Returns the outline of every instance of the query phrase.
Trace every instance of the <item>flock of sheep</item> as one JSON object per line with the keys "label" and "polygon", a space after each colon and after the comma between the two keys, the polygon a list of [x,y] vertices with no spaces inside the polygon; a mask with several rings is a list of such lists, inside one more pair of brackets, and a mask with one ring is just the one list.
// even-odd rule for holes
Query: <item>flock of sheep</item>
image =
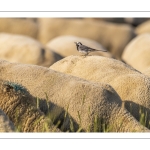
{"label": "flock of sheep", "polygon": [[[150,22],[149,18],[80,18],[76,19],[66,18],[1,18],[0,21],[0,132],[149,132],[150,126]],[[91,53],[88,56],[84,57],[77,51],[74,42],[78,41],[95,49],[106,49],[108,53],[99,51]]]}

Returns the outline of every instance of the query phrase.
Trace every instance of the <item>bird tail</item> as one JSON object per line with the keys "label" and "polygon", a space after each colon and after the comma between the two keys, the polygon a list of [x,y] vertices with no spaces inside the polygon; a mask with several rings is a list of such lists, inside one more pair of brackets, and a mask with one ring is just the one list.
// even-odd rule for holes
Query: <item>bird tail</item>
{"label": "bird tail", "polygon": [[107,52],[107,50],[103,49],[99,50],[95,49],[97,51]]}

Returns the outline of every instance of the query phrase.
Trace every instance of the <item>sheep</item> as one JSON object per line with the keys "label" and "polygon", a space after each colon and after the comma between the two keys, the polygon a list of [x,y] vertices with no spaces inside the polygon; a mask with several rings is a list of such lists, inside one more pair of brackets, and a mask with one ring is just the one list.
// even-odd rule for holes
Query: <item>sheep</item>
{"label": "sheep", "polygon": [[49,120],[45,117],[44,113],[39,110],[36,106],[36,99],[32,97],[28,91],[22,86],[13,82],[8,81],[4,80],[0,80],[0,107],[6,114],[9,118],[14,124],[16,128],[15,132],[16,131],[21,132],[49,132],[60,131],[53,125],[50,119]]}
{"label": "sheep", "polygon": [[[39,98],[40,102],[40,107],[42,111],[46,114],[48,109],[55,126],[60,120],[59,129],[64,132],[68,131],[73,132],[81,131],[86,132],[102,132],[106,131],[119,132],[149,132],[149,130],[136,121],[134,117],[125,109],[119,96],[116,92],[110,85],[102,83],[98,83],[89,81],[76,77],[55,71],[44,67],[33,65],[14,63],[10,63],[1,59],[0,64],[0,78],[3,79],[20,84],[27,88],[31,95]],[[49,109],[42,106],[48,101]]]}
{"label": "sheep", "polygon": [[37,38],[38,32],[38,24],[34,21],[30,19],[26,19],[14,18],[0,18],[0,32],[3,33],[1,32],[16,34],[25,35],[33,38]]}
{"label": "sheep", "polygon": [[150,79],[146,76],[133,68],[130,66],[118,60],[117,60],[110,58],[99,56],[90,56],[83,58],[85,57],[77,56],[69,56],[57,62],[51,66],[50,65],[50,69],[51,69],[75,76],[91,81],[108,84],[112,86],[119,95],[124,103],[125,101],[125,106],[132,115],[138,120],[140,120],[141,114],[144,113],[147,118],[146,120],[146,124],[147,128],[149,126],[150,114],[150,83]]}
{"label": "sheep", "polygon": [[139,34],[150,33],[150,27],[149,29],[150,22],[149,18],[148,20],[146,20],[137,26],[135,29],[136,34],[141,35]]}
{"label": "sheep", "polygon": [[54,63],[55,62],[63,58],[63,57],[58,54],[54,52],[49,48],[46,47],[36,40],[30,37],[22,35],[17,35],[5,33],[0,33],[0,58],[11,62],[15,62],[28,64],[32,64],[48,67]]}
{"label": "sheep", "polygon": [[123,53],[122,56],[122,60],[136,69],[141,72],[143,72],[149,68],[150,66],[150,61],[149,57],[150,53],[150,34],[148,33],[144,33],[146,34],[141,34],[139,35],[130,42],[129,42],[125,48]]}
{"label": "sheep", "polygon": [[[77,41],[82,43],[93,48],[98,49],[104,49],[104,47],[99,43],[93,40],[86,38],[81,38],[81,37],[68,35],[68,36],[62,35],[64,36],[59,36],[49,41],[46,45],[48,47],[57,53],[64,57],[66,57],[70,55],[79,55],[79,52],[77,50],[74,42],[76,42]],[[106,52],[96,51],[97,52],[92,52],[92,55],[97,55],[113,58],[113,57],[111,53],[107,51],[107,54]]]}
{"label": "sheep", "polygon": [[[87,38],[94,40],[100,43],[104,46],[104,48],[111,52],[115,58],[120,59],[125,46],[127,45],[127,43],[131,41],[136,35],[132,27],[126,24],[117,24],[103,21],[99,21],[80,19],[66,19],[60,18],[62,19],[56,18],[39,18],[38,20],[39,26],[38,39],[44,44],[45,44],[54,38],[61,35],[71,35],[80,37]],[[64,28],[61,27],[65,26],[64,27]]]}

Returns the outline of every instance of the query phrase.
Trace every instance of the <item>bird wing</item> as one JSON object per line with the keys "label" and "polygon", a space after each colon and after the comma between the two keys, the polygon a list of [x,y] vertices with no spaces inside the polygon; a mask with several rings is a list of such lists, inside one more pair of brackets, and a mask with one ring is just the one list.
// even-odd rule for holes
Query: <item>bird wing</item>
{"label": "bird wing", "polygon": [[84,45],[81,45],[80,48],[81,50],[86,51],[94,51],[95,49],[89,47]]}
{"label": "bird wing", "polygon": [[81,48],[79,49],[83,50],[94,51],[100,51],[107,52],[107,50],[101,50],[103,49],[99,50],[96,49],[83,45],[79,47]]}

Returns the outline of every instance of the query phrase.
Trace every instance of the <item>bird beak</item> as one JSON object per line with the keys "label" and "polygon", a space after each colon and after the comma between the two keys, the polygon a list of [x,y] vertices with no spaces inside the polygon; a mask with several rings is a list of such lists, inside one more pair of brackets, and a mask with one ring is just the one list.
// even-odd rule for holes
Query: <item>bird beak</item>
{"label": "bird beak", "polygon": [[75,44],[77,43],[75,42],[74,42]]}

